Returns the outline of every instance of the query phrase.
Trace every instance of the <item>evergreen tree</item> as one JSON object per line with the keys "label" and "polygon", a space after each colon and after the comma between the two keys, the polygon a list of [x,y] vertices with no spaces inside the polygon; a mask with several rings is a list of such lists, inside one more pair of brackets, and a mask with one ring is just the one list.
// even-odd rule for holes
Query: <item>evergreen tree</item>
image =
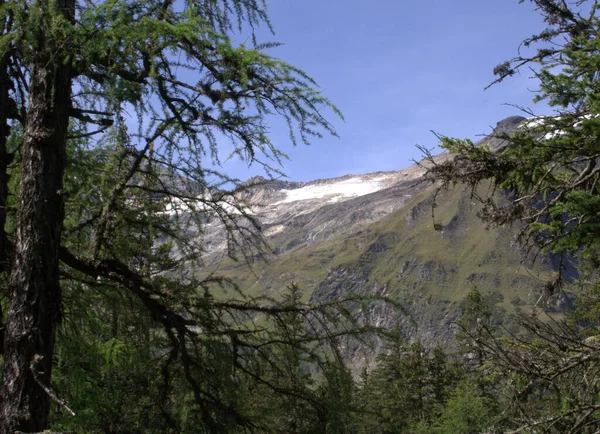
{"label": "evergreen tree", "polygon": [[[482,200],[483,208],[479,214],[487,224],[496,225],[525,222],[523,236],[535,246],[556,252],[577,252],[584,249],[589,257],[597,257],[598,231],[598,176],[600,169],[597,165],[598,153],[597,139],[600,129],[597,65],[600,60],[597,33],[599,27],[598,6],[594,1],[581,1],[572,6],[560,0],[531,0],[532,4],[538,9],[547,25],[545,30],[525,40],[522,45],[527,49],[539,45],[529,56],[519,56],[496,67],[497,83],[511,76],[526,66],[532,66],[539,88],[534,101],[545,101],[556,110],[556,116],[539,117],[524,121],[515,133],[495,132],[492,136],[503,141],[496,149],[475,146],[471,141],[441,137],[441,146],[455,155],[451,160],[438,163],[432,158],[428,173],[434,179],[441,180],[445,188],[457,182],[463,182],[475,188],[482,183],[492,182],[489,196],[474,195]],[[510,191],[510,200],[494,194],[499,190]]]}
{"label": "evergreen tree", "polygon": [[[168,2],[141,1],[83,2],[72,0],[0,1],[0,271],[3,275],[4,314],[0,398],[0,434],[47,429],[50,400],[61,401],[52,390],[53,360],[67,376],[71,371],[54,349],[57,326],[67,328],[75,307],[68,304],[85,296],[86,302],[110,293],[110,299],[121,298],[145,313],[157,342],[151,355],[166,387],[183,380],[204,431],[220,431],[230,423],[251,426],[252,422],[236,410],[222,386],[229,381],[221,365],[235,366],[237,349],[251,345],[260,328],[253,323],[253,314],[273,315],[279,308],[248,298],[218,299],[210,286],[223,282],[213,276],[201,277],[203,246],[200,239],[207,220],[219,221],[227,236],[230,255],[235,256],[264,247],[257,222],[239,199],[240,182],[218,171],[224,144],[247,163],[259,163],[273,174],[269,161],[277,162],[285,156],[269,140],[267,122],[272,113],[284,117],[294,144],[334,130],[321,113],[326,109],[337,111],[316,89],[314,81],[300,70],[265,53],[275,44],[258,45],[252,29],[260,25],[270,26],[263,2],[252,0]],[[123,314],[102,303],[92,309],[103,322],[116,315],[116,325]],[[119,327],[114,337],[91,343],[93,353],[104,354],[110,341],[119,349]],[[233,42],[234,32],[250,29],[252,47]],[[101,371],[124,360],[113,353]],[[174,420],[164,401],[164,420]],[[64,345],[76,336],[64,330]]]}
{"label": "evergreen tree", "polygon": [[[515,133],[496,132],[492,135],[501,142],[495,149],[476,146],[470,141],[442,137],[442,146],[454,155],[443,163],[429,157],[429,175],[447,187],[459,182],[468,184],[475,190],[480,183],[492,183],[489,196],[479,196],[483,205],[480,215],[488,225],[520,224],[522,238],[530,247],[553,252],[561,257],[559,275],[545,286],[549,296],[564,282],[562,274],[566,260],[576,256],[579,271],[590,265],[594,271],[599,261],[600,217],[600,167],[598,163],[600,155],[600,77],[598,73],[600,62],[600,19],[597,1],[530,0],[546,22],[546,28],[523,42],[520,55],[495,67],[496,84],[530,66],[539,85],[535,101],[545,101],[556,110],[555,116],[539,117],[523,121]],[[586,290],[584,301],[579,303],[574,321],[566,322],[539,317],[535,313],[522,320],[523,332],[500,339],[488,334],[488,339],[477,342],[478,351],[488,367],[505,386],[507,407],[503,413],[506,429],[521,432],[562,432],[579,433],[596,432],[600,426],[597,415],[600,408],[596,378],[598,346],[592,335],[597,315],[597,277],[594,273],[580,273],[585,277],[581,284]],[[509,195],[496,194],[500,190]]]}
{"label": "evergreen tree", "polygon": [[[291,310],[276,317],[274,326],[266,332],[268,345],[260,344],[257,350],[265,353],[261,357],[270,362],[260,377],[252,375],[246,377],[240,387],[243,391],[242,396],[238,396],[241,408],[245,408],[259,427],[271,432],[286,433],[301,433],[348,432],[353,390],[353,381],[338,351],[338,336],[328,334],[322,335],[320,329],[322,325],[330,326],[334,322],[322,316],[304,313],[297,310]],[[298,305],[300,294],[297,285],[291,285],[284,299],[284,306],[294,307]]]}
{"label": "evergreen tree", "polygon": [[474,356],[476,365],[481,365],[483,361],[483,354],[481,350],[481,344],[492,334],[490,326],[490,321],[491,315],[490,310],[476,286],[474,286],[468,294],[462,305],[462,314],[457,323],[459,328],[456,334],[456,338],[460,344],[459,353],[469,356]]}
{"label": "evergreen tree", "polygon": [[450,392],[450,396],[444,407],[442,407],[441,414],[433,426],[428,432],[444,434],[477,434],[485,431],[491,424],[493,407],[490,404],[488,399],[480,396],[476,385],[467,381],[463,381],[454,389]]}
{"label": "evergreen tree", "polygon": [[357,427],[359,433],[397,433],[429,430],[447,400],[449,391],[454,388],[463,374],[447,359],[446,355],[439,346],[428,352],[419,341],[409,345],[397,340],[390,343],[387,353],[380,356],[377,367],[370,373],[364,375],[357,398],[359,411]]}

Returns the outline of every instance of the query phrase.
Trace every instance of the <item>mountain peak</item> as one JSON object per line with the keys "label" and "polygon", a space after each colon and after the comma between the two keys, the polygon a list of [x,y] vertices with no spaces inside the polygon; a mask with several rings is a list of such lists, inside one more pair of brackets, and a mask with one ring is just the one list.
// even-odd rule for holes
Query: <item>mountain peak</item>
{"label": "mountain peak", "polygon": [[506,146],[507,144],[505,140],[499,137],[500,136],[516,131],[526,118],[521,116],[510,116],[497,122],[496,126],[491,133],[476,143],[477,146],[486,145],[493,152],[497,152]]}
{"label": "mountain peak", "polygon": [[516,130],[522,122],[526,120],[526,118],[522,116],[510,116],[500,121],[499,121],[494,129],[495,134],[512,132]]}

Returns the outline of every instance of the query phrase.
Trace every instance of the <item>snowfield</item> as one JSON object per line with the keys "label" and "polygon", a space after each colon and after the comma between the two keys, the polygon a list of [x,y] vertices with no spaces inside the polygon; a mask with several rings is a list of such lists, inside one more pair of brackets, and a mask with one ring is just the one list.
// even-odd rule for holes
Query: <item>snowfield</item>
{"label": "snowfield", "polygon": [[386,183],[387,177],[379,177],[370,179],[366,179],[362,177],[354,177],[345,180],[327,184],[308,185],[297,189],[287,190],[281,190],[287,196],[282,200],[275,204],[280,204],[298,201],[318,199],[330,197],[328,202],[337,202],[343,199],[361,196],[376,192],[386,187]]}

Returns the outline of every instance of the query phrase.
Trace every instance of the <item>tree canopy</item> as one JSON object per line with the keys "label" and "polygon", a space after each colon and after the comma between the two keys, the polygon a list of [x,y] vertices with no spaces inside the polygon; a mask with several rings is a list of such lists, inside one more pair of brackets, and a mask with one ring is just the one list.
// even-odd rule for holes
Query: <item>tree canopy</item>
{"label": "tree canopy", "polygon": [[[452,158],[440,160],[429,155],[428,175],[443,188],[466,182],[483,205],[480,215],[488,225],[516,224],[530,246],[574,258],[580,276],[577,309],[563,321],[531,316],[522,320],[522,329],[495,330],[481,294],[475,288],[463,305],[461,355],[449,355],[442,348],[426,349],[418,342],[391,341],[375,366],[356,383],[341,359],[342,338],[372,329],[352,318],[356,300],[335,300],[317,304],[303,303],[300,289],[292,283],[283,298],[252,297],[209,267],[204,235],[218,227],[227,252],[233,259],[250,261],[268,248],[260,232],[260,224],[240,193],[249,186],[220,169],[223,160],[232,156],[276,174],[285,155],[269,136],[269,124],[279,118],[288,126],[290,142],[296,145],[335,131],[328,118],[340,112],[321,94],[314,80],[301,70],[269,54],[278,44],[259,42],[256,28],[271,29],[264,2],[253,0],[128,1],[90,2],[75,0],[0,0],[0,364],[0,434],[54,429],[79,432],[400,432],[476,432],[494,429],[516,432],[597,432],[598,426],[599,282],[596,269],[600,258],[600,149],[600,59],[598,1],[530,0],[546,22],[546,29],[523,41],[521,54],[495,67],[495,85],[529,67],[540,86],[535,98],[556,108],[555,116],[529,116],[514,133],[495,131],[500,147],[481,147],[467,140],[440,138]],[[554,295],[564,279],[559,275],[546,289]]]}
{"label": "tree canopy", "polygon": [[[266,248],[256,221],[238,195],[243,183],[218,169],[224,157],[237,157],[275,173],[284,154],[269,138],[269,124],[275,116],[286,121],[291,143],[308,143],[311,138],[336,133],[324,113],[341,114],[319,91],[314,80],[301,70],[268,54],[277,44],[259,44],[254,31],[260,26],[271,29],[264,2],[255,0],[127,1],[94,2],[70,0],[0,1],[0,257],[2,277],[2,382],[0,396],[0,432],[41,431],[48,427],[50,403],[55,402],[58,412],[72,412],[60,393],[81,403],[98,398],[96,414],[86,414],[97,429],[110,430],[117,418],[136,418],[138,432],[192,429],[221,432],[230,424],[249,427],[257,424],[230,393],[237,381],[248,381],[284,394],[301,393],[266,376],[265,364],[277,364],[271,343],[283,342],[307,355],[319,347],[319,339],[330,330],[323,327],[326,315],[320,307],[300,306],[295,298],[293,302],[249,299],[239,290],[234,297],[222,298],[217,287],[229,284],[213,274],[199,273],[204,265],[202,235],[207,222],[217,222],[223,229],[231,257],[244,257]],[[273,337],[260,319],[295,313],[315,325],[300,336]],[[124,395],[101,398],[97,388],[126,387],[143,401],[133,415]],[[68,387],[77,376],[83,376],[77,390]],[[183,405],[173,406],[174,395],[184,400]],[[117,373],[113,367],[122,366],[128,374]],[[53,365],[55,385],[67,388],[53,391]],[[244,34],[250,42],[235,42]]]}
{"label": "tree canopy", "polygon": [[598,432],[598,414],[597,362],[600,348],[595,337],[598,333],[598,278],[596,269],[600,258],[600,184],[600,92],[600,21],[597,1],[530,0],[531,4],[540,12],[546,25],[545,29],[522,41],[520,55],[496,66],[494,86],[518,73],[531,73],[539,84],[534,101],[544,101],[556,111],[552,116],[537,116],[530,110],[525,110],[527,117],[514,132],[496,131],[492,135],[501,145],[493,147],[479,146],[468,140],[441,137],[441,144],[452,156],[442,162],[429,155],[427,161],[429,176],[446,188],[458,183],[466,183],[472,187],[473,196],[483,204],[479,215],[487,225],[514,225],[520,230],[521,240],[537,251],[557,254],[561,256],[559,275],[545,286],[549,295],[555,295],[565,280],[561,274],[568,259],[579,274],[576,308],[565,321],[545,317],[535,310],[530,317],[524,318],[519,333],[499,338],[497,332],[482,321],[475,330],[464,329],[466,336],[473,341],[490,374],[505,381],[505,408],[501,423],[512,432]]}
{"label": "tree canopy", "polygon": [[[544,101],[555,109],[555,116],[537,116],[529,109],[523,109],[530,119],[522,123],[518,131],[509,133],[499,131],[492,135],[504,142],[497,150],[476,146],[469,140],[459,140],[442,137],[441,146],[455,155],[452,159],[439,164],[434,162],[429,172],[433,179],[441,180],[447,186],[457,182],[463,182],[475,187],[492,179],[491,194],[481,198],[485,208],[480,214],[486,222],[495,225],[525,222],[528,238],[537,246],[548,250],[578,252],[584,249],[591,255],[598,242],[597,214],[598,176],[600,169],[597,164],[599,154],[597,141],[600,125],[598,94],[598,63],[600,59],[597,34],[599,26],[598,5],[593,1],[580,1],[572,5],[562,1],[530,1],[540,12],[547,26],[543,31],[523,41],[521,50],[531,55],[522,54],[497,66],[493,71],[497,76],[494,85],[528,68],[540,84],[533,101]],[[510,192],[514,197],[508,202],[498,202],[493,196],[496,189]]]}

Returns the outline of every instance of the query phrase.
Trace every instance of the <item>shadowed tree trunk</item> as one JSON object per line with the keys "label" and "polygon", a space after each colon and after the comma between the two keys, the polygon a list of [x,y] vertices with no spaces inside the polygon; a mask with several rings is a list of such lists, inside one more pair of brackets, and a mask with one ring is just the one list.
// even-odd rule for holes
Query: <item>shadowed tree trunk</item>
{"label": "shadowed tree trunk", "polygon": [[41,431],[47,428],[50,398],[45,390],[50,384],[55,331],[60,318],[61,297],[58,268],[58,255],[64,210],[62,183],[65,161],[65,150],[69,116],[71,79],[69,69],[64,63],[60,51],[53,44],[54,38],[50,37],[50,20],[53,15],[62,14],[72,17],[74,1],[70,0],[49,1],[42,0],[33,5],[30,14],[41,14],[32,33],[36,35],[37,49],[30,63],[29,98],[22,147],[21,185],[17,208],[14,261],[12,266],[9,285],[11,296],[5,333],[3,376],[0,392],[0,433],[7,434],[19,430],[26,432]]}
{"label": "shadowed tree trunk", "polygon": [[[7,54],[0,58],[0,273],[5,273],[8,269],[9,262],[7,240],[5,227],[7,214],[8,180],[8,166],[12,159],[12,155],[9,154],[7,148],[7,141],[10,134],[10,130],[9,119],[15,117],[16,111],[16,106],[10,97],[9,92],[12,86],[8,70],[9,55]],[[2,307],[0,304],[0,354],[3,354],[3,346],[4,326],[1,322],[3,317],[2,312]],[[6,35],[9,31],[10,23],[6,21],[2,23],[1,35]],[[0,291],[4,292],[6,288],[1,286]],[[4,5],[4,0],[0,0],[0,6]]]}
{"label": "shadowed tree trunk", "polygon": [[9,96],[9,90],[11,83],[8,73],[8,55],[5,58],[0,60],[0,273],[8,269],[7,239],[5,230],[6,218],[7,214],[6,205],[8,193],[8,177],[7,168],[12,159],[12,155],[9,154],[7,148],[7,140],[10,134],[10,127],[8,121],[13,115],[14,108],[14,104]]}

